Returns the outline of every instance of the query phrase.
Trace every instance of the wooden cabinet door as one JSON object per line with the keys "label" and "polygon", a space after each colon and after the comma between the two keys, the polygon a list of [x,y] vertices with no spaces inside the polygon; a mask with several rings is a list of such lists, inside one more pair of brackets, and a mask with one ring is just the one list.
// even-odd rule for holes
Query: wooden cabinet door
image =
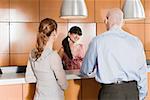
{"label": "wooden cabinet door", "polygon": [[[0,23],[0,44],[1,42],[0,49],[0,66],[8,66],[9,64],[9,23]],[[0,2],[0,7],[1,5],[1,0]],[[4,0],[2,0],[3,2],[4,4]],[[1,18],[0,16],[0,20],[1,22]],[[1,16],[1,12],[0,14]]]}
{"label": "wooden cabinet door", "polygon": [[150,60],[150,51],[146,51],[145,53],[146,55],[146,59],[149,60]]}
{"label": "wooden cabinet door", "polygon": [[81,100],[81,80],[68,80],[68,87],[66,91],[65,89],[65,100]]}
{"label": "wooden cabinet door", "polygon": [[146,15],[145,19],[145,23],[150,23],[150,0],[145,0],[145,17]]}
{"label": "wooden cabinet door", "polygon": [[145,24],[145,50],[150,50],[150,24]]}
{"label": "wooden cabinet door", "polygon": [[35,84],[23,84],[23,100],[33,100],[35,89]]}
{"label": "wooden cabinet door", "polygon": [[82,96],[82,100],[97,100],[98,99],[98,95],[100,88],[100,84],[99,83],[94,80],[96,79],[82,79],[82,86],[81,84],[82,90],[82,94],[81,92]]}
{"label": "wooden cabinet door", "polygon": [[104,20],[106,17],[106,15],[109,9],[114,8],[120,8],[120,0],[95,0],[95,21],[98,22],[104,22]]}
{"label": "wooden cabinet door", "polygon": [[10,3],[8,9],[9,7],[9,11],[10,21],[13,22],[39,22],[39,0],[10,0],[9,3]]}
{"label": "wooden cabinet door", "polygon": [[0,100],[22,100],[22,84],[17,84],[19,85],[1,85],[0,88]]}
{"label": "wooden cabinet door", "polygon": [[60,16],[60,12],[61,6],[63,2],[63,0],[40,0],[40,20],[41,20],[48,17],[49,18],[55,19],[57,22],[67,22],[67,20],[66,19],[62,19],[58,16]]}

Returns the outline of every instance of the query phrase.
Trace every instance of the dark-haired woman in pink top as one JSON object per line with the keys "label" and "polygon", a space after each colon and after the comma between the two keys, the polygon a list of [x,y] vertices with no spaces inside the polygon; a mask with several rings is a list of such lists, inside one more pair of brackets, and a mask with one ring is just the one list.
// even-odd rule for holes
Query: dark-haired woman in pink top
{"label": "dark-haired woman in pink top", "polygon": [[59,54],[61,57],[63,62],[64,68],[64,69],[69,70],[80,69],[80,67],[82,63],[84,55],[85,49],[84,51],[84,47],[83,45],[78,43],[78,41],[82,35],[82,31],[80,27],[76,26],[72,26],[74,27],[71,27],[68,33],[68,35],[62,42],[62,47],[59,52]]}

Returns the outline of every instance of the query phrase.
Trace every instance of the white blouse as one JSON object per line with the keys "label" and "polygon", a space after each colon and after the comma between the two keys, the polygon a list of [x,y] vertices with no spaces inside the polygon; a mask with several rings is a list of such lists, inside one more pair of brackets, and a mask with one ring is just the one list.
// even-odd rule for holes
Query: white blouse
{"label": "white blouse", "polygon": [[[67,87],[67,82],[65,72],[63,69],[62,63],[61,59],[57,53],[57,52],[54,51],[50,49],[45,49],[39,58],[35,61],[36,60],[31,57],[31,54],[30,54],[27,67],[25,76],[26,82],[30,83],[32,82],[36,82],[36,89],[35,93],[34,100],[64,100],[64,89],[68,88]],[[31,52],[32,53],[34,50],[31,51]]]}

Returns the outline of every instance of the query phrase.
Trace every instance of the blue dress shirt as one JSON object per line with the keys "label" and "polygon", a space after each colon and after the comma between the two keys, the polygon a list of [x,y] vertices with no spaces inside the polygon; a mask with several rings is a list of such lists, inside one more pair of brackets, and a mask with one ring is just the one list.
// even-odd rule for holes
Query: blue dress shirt
{"label": "blue dress shirt", "polygon": [[114,83],[118,81],[127,81],[136,80],[138,85],[139,93],[140,100],[144,100],[145,97],[147,93],[147,76],[146,69],[147,67],[145,55],[142,43],[141,42],[138,38],[124,31],[118,26],[113,26],[109,31],[105,32],[100,35],[96,36],[91,42],[87,51],[80,71],[81,73],[82,74],[87,75],[89,76],[95,72],[95,79],[100,83],[108,84],[110,83]]}

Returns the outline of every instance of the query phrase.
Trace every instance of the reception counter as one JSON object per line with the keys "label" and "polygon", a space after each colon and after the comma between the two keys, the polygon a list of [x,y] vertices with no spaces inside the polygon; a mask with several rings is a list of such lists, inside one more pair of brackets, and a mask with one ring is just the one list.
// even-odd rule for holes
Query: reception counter
{"label": "reception counter", "polygon": [[[0,74],[0,94],[1,100],[32,100],[34,95],[35,88],[35,84],[33,83],[29,84],[25,82],[25,74],[23,73],[21,73],[5,72],[2,68],[3,74]],[[65,89],[65,100],[97,100],[98,93],[100,88],[101,87],[99,83],[96,82],[94,78],[90,77],[81,77],[79,71],[80,70],[74,70],[72,71],[66,71],[66,75],[68,82],[68,87],[66,91]],[[148,91],[148,95],[146,100],[150,100],[150,95]],[[148,80],[149,79],[150,75],[150,73],[148,73]],[[147,82],[150,83],[150,80]],[[150,71],[148,68],[148,72]],[[11,70],[12,72],[12,69]],[[150,89],[149,90],[150,92]]]}
{"label": "reception counter", "polygon": [[[22,84],[26,83],[25,80],[25,73],[17,73],[13,72],[15,73],[11,72],[7,72],[7,73],[0,74],[0,85],[4,85],[17,84]],[[79,70],[67,70],[66,72],[66,76],[67,80],[82,79],[89,78],[93,78],[91,77],[81,77],[80,74]]]}
{"label": "reception counter", "polygon": [[[1,100],[32,100],[34,95],[35,88],[35,84],[33,83],[29,84],[25,82],[25,74],[23,73],[15,73],[16,67],[13,67],[13,69],[11,68],[4,68],[8,70],[7,71],[2,68],[2,70],[3,74],[0,74],[0,94]],[[100,88],[99,84],[93,79],[95,78],[89,77],[81,77],[79,71],[80,70],[72,70],[74,71],[69,70],[67,72],[66,70],[66,75],[68,82],[68,87],[66,91],[65,89],[65,100],[95,100],[97,98],[98,92]]]}

